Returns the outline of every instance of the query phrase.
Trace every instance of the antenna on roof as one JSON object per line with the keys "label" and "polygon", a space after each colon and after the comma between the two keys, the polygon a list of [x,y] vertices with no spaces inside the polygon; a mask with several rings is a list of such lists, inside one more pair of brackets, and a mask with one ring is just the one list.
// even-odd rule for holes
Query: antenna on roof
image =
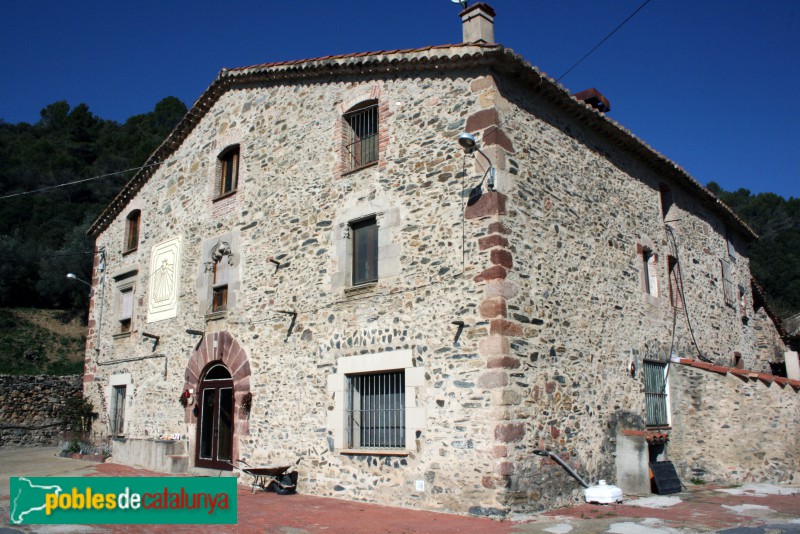
{"label": "antenna on roof", "polygon": [[468,6],[468,0],[451,0],[452,3],[456,3],[461,5],[462,7],[462,9],[466,9]]}

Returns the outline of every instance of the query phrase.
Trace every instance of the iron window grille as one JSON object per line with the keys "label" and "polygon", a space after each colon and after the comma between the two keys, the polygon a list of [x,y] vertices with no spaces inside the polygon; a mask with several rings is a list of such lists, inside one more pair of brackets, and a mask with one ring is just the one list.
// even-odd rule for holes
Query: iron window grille
{"label": "iron window grille", "polygon": [[661,427],[669,425],[667,382],[666,369],[667,371],[667,363],[661,362],[644,360],[643,365],[643,371],[645,390],[646,418],[648,426],[654,426]]}
{"label": "iron window grille", "polygon": [[349,170],[355,170],[378,160],[378,141],[379,137],[378,118],[378,103],[373,103],[345,113],[343,118],[346,123],[345,142],[345,150],[348,160]]}
{"label": "iron window grille", "polygon": [[116,437],[124,435],[124,422],[125,408],[126,386],[113,386],[113,398],[112,435]]}
{"label": "iron window grille", "polygon": [[351,375],[347,377],[348,383],[347,434],[348,448],[359,449],[405,449],[405,371],[393,371],[372,374]]}
{"label": "iron window grille", "polygon": [[378,278],[378,229],[376,217],[371,217],[350,224],[350,231],[352,238],[352,285],[358,285],[376,282]]}
{"label": "iron window grille", "polygon": [[220,175],[218,195],[221,196],[227,195],[236,191],[238,186],[239,154],[239,147],[235,146],[225,151],[219,156],[220,166]]}

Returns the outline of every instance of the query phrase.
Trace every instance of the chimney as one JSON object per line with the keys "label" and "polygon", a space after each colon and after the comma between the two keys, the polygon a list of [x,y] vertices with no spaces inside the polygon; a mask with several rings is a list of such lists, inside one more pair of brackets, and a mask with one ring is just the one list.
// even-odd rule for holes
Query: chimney
{"label": "chimney", "polygon": [[481,2],[473,5],[463,10],[460,14],[462,21],[463,43],[477,43],[494,44],[494,22],[495,12],[492,7],[487,4]]}
{"label": "chimney", "polygon": [[576,99],[580,100],[593,107],[599,111],[605,113],[610,112],[611,108],[609,100],[597,90],[595,88],[591,88],[577,93],[573,95]]}

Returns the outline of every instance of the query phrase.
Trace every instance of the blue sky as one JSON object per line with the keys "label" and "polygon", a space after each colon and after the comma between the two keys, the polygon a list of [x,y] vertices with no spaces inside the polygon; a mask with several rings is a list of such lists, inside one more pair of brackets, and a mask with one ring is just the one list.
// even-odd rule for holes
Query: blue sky
{"label": "blue sky", "polygon": [[[117,2],[40,0],[4,4],[4,28],[0,35],[0,118],[8,122],[37,122],[40,109],[53,102],[85,103],[100,117],[122,121],[132,115],[150,111],[161,98],[174,94],[189,106],[211,82],[221,68],[353,52],[407,48],[461,42],[459,6],[447,0],[407,0],[403,2],[380,2],[376,0],[261,2],[200,0]],[[728,190],[744,188],[800,198],[800,102],[800,2],[793,0],[652,0],[634,18],[560,83],[573,92],[594,86],[612,101],[611,117],[705,184],[714,180]],[[496,11],[495,38],[553,77],[558,78],[644,1],[640,0],[490,0]]]}

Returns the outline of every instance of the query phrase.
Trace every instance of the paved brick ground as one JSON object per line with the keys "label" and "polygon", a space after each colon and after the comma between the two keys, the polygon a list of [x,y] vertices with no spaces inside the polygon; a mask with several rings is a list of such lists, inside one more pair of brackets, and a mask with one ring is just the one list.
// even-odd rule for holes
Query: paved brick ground
{"label": "paved brick ground", "polygon": [[[628,501],[621,505],[600,506],[584,504],[527,517],[517,517],[511,522],[390,507],[304,495],[281,496],[273,493],[251,493],[249,488],[241,486],[238,492],[238,524],[234,526],[113,526],[69,527],[40,526],[8,527],[8,496],[0,496],[0,534],[11,532],[92,532],[212,533],[222,532],[241,533],[281,533],[290,534],[313,533],[484,533],[549,533],[553,534],[609,532],[618,534],[718,532],[728,534],[800,533],[800,488],[755,485],[732,490],[709,486],[693,487],[681,494],[638,501]],[[79,470],[80,476],[164,476],[157,473],[115,464],[88,464],[86,469]]]}

